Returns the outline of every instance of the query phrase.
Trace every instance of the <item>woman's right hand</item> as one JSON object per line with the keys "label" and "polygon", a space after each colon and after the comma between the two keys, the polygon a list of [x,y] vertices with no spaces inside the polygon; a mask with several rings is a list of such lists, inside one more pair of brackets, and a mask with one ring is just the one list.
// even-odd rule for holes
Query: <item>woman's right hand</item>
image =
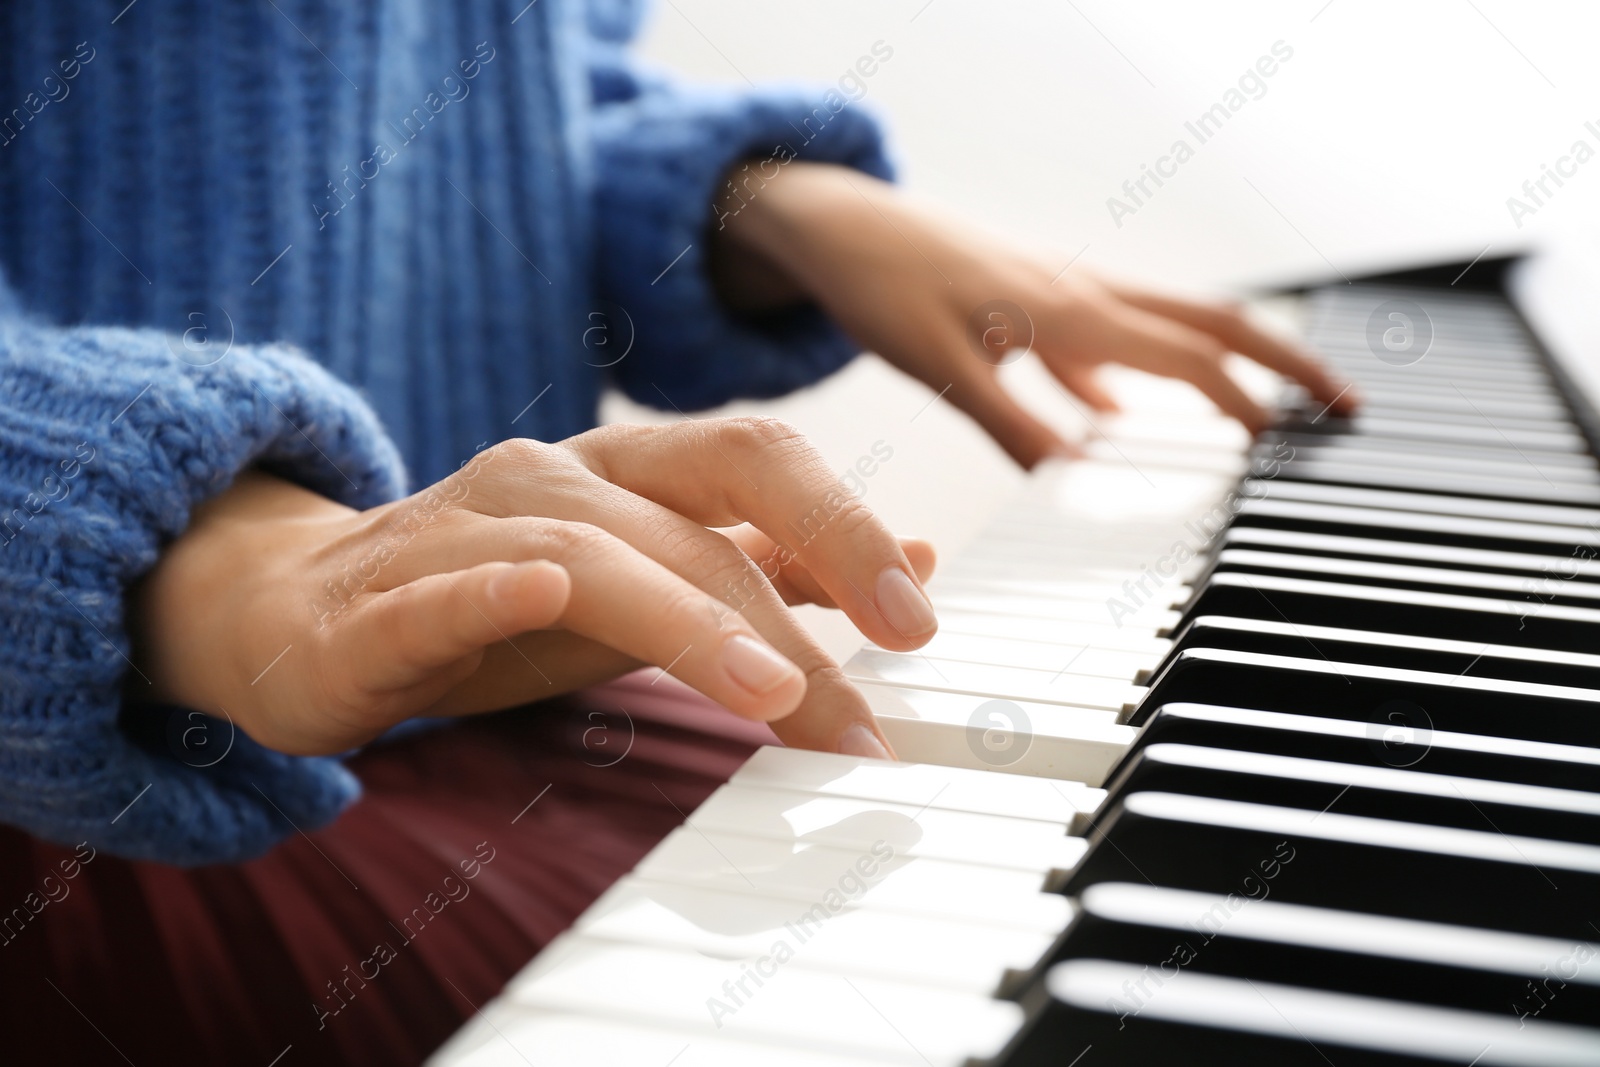
{"label": "woman's right hand", "polygon": [[784,604],[805,601],[840,607],[872,642],[899,651],[922,646],[937,626],[921,584],[933,568],[932,549],[923,541],[897,539],[838,479],[801,435],[775,419],[739,418],[597,429],[554,445],[515,439],[487,449],[450,477],[404,500],[360,512],[256,471],[204,506],[135,593],[131,623],[147,696],[229,718],[263,745],[293,754],[330,754],[357,746],[411,716],[467,714],[515,706],[654,664],[744,717],[768,722],[788,745],[881,756],[888,748],[863,699]]}

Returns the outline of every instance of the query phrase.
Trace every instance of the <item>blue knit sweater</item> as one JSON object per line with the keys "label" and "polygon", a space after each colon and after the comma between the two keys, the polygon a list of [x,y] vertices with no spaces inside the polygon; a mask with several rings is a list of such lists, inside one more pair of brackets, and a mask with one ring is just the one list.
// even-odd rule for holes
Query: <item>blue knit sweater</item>
{"label": "blue knit sweater", "polygon": [[451,472],[483,445],[515,435],[557,439],[589,427],[608,381],[642,401],[691,411],[737,395],[772,395],[814,380],[848,361],[855,349],[813,309],[754,323],[725,314],[708,285],[704,254],[721,177],[741,158],[790,155],[888,173],[874,124],[821,92],[690,93],[635,70],[622,53],[640,18],[634,0],[243,2],[239,0],[11,0],[0,6],[0,742],[0,819],[47,838],[176,863],[231,861],[259,853],[293,829],[325,824],[357,795],[357,783],[336,759],[285,757],[183,709],[124,708],[119,692],[132,668],[122,598],[201,503],[259,464],[354,506],[372,506]]}

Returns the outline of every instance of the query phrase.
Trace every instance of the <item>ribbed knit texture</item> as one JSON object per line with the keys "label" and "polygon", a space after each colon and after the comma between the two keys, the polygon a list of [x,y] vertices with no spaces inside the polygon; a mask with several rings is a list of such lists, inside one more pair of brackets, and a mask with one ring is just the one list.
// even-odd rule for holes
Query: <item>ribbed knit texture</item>
{"label": "ribbed knit texture", "polygon": [[195,864],[254,855],[292,829],[326,822],[355,794],[338,762],[284,757],[239,740],[218,766],[196,770],[177,760],[151,723],[126,721],[118,693],[130,665],[121,599],[202,500],[224,489],[241,468],[257,462],[357,507],[403,493],[402,455],[416,485],[439,479],[487,444],[515,435],[557,439],[590,427],[607,377],[642,401],[685,409],[798,387],[844,364],[855,348],[814,310],[751,324],[719,307],[704,271],[713,195],[730,166],[785,146],[800,157],[889,174],[874,124],[856,108],[820,112],[822,92],[688,93],[636,72],[621,50],[640,22],[633,0],[527,0],[207,3],[202,0],[13,0],[0,7],[0,268],[0,471],[0,518],[24,514],[0,538],[0,818],[46,837],[140,857]]}

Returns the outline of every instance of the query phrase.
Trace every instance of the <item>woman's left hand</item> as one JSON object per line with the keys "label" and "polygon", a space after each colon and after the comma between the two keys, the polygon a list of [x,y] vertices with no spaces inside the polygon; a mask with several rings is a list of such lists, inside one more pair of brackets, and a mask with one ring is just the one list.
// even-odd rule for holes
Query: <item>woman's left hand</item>
{"label": "woman's left hand", "polygon": [[1035,352],[1062,385],[1097,411],[1115,411],[1117,405],[1095,380],[1095,368],[1110,361],[1189,382],[1254,433],[1267,427],[1270,417],[1225,371],[1225,357],[1235,351],[1296,381],[1336,414],[1352,414],[1358,403],[1355,392],[1304,349],[1259,328],[1237,305],[1194,302],[1106,281],[1041,260],[1004,242],[955,224],[944,213],[913,203],[888,184],[843,167],[795,162],[741,200],[729,194],[718,206],[719,283],[735,300],[757,305],[780,276],[822,306],[854,339],[942,394],[979,423],[1017,462],[1028,468],[1047,456],[1075,454],[1057,433],[1022,407],[1000,383],[995,370],[1027,348]]}

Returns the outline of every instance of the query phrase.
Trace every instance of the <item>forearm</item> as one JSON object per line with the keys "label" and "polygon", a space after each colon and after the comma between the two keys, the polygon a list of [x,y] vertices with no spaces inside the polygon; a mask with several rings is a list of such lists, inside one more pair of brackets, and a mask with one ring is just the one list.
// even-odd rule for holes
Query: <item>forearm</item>
{"label": "forearm", "polygon": [[[730,309],[741,312],[768,311],[818,298],[824,290],[817,273],[824,267],[816,256],[808,254],[808,246],[839,223],[855,224],[857,213],[892,186],[844,166],[792,162],[758,188],[736,186],[731,176],[713,205],[710,260],[718,296]],[[859,197],[860,203],[852,204],[845,197]]]}

